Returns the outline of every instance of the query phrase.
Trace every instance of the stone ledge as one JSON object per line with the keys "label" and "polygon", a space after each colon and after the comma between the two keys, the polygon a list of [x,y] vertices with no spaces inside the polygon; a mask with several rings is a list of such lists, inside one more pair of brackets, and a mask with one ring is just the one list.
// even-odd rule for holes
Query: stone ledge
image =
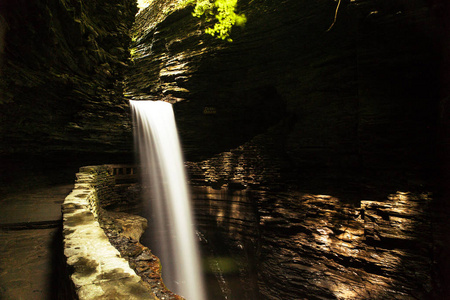
{"label": "stone ledge", "polygon": [[80,300],[89,299],[117,299],[126,297],[128,299],[159,299],[143,283],[142,279],[130,267],[128,263],[112,245],[97,220],[97,216],[99,209],[98,205],[97,192],[89,182],[89,178],[95,181],[95,177],[91,172],[106,170],[105,166],[99,166],[100,170],[95,167],[82,167],[77,175],[78,180],[72,192],[66,198],[62,207],[63,215],[64,253],[67,259],[67,263],[72,269],[71,277]]}

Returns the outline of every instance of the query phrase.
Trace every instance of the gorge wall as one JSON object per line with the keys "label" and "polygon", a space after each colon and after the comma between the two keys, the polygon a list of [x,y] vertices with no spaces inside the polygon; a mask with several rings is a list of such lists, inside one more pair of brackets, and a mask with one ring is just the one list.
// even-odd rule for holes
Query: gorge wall
{"label": "gorge wall", "polygon": [[[31,154],[66,153],[100,153],[101,164],[111,154],[132,153],[131,127],[127,99],[162,100],[173,102],[191,180],[197,192],[198,217],[219,224],[227,219],[245,224],[247,214],[251,216],[251,238],[244,241],[257,250],[262,262],[258,276],[248,286],[256,286],[266,298],[290,298],[297,293],[317,293],[318,297],[333,299],[339,295],[331,292],[330,282],[336,286],[341,282],[350,289],[349,298],[358,292],[370,298],[371,286],[395,280],[385,291],[400,297],[431,297],[448,288],[439,281],[450,269],[448,250],[446,231],[438,235],[431,211],[441,210],[444,218],[449,208],[437,205],[428,193],[428,185],[435,185],[440,160],[448,153],[449,79],[448,4],[438,0],[341,0],[335,25],[330,29],[338,3],[331,0],[239,0],[238,11],[248,17],[245,27],[235,27],[231,35],[233,42],[218,40],[204,33],[210,21],[192,17],[192,6],[179,8],[177,0],[155,0],[135,18],[136,6],[133,0],[96,1],[70,0],[17,1],[0,2],[0,76],[0,156]],[[360,206],[367,189],[380,195]],[[389,266],[379,266],[378,257],[391,258]],[[226,208],[214,215],[217,197]],[[232,194],[253,196],[245,201],[232,199]],[[420,191],[419,195],[407,193],[411,186]],[[63,168],[74,157],[65,155]],[[359,278],[373,278],[364,285]],[[334,187],[346,190],[343,197]],[[131,42],[131,62],[127,47]],[[298,260],[299,252],[308,260]],[[440,269],[431,258],[434,254]],[[385,229],[395,228],[392,235]],[[279,262],[288,263],[284,269]]]}
{"label": "gorge wall", "polygon": [[[165,100],[173,103],[184,148],[200,227],[205,231],[212,228],[212,233],[204,236],[204,243],[214,240],[226,243],[237,258],[234,272],[243,274],[244,299],[401,299],[422,298],[439,299],[447,293],[448,271],[448,222],[444,221],[448,197],[427,192],[436,189],[441,180],[438,163],[445,155],[449,93],[445,86],[447,22],[442,22],[449,5],[439,1],[377,1],[369,0],[341,1],[335,25],[329,30],[338,3],[334,1],[267,1],[263,0],[239,1],[238,12],[246,14],[247,22],[244,28],[235,27],[231,34],[233,42],[218,40],[204,33],[210,22],[191,16],[192,6],[176,10],[176,1],[155,1],[138,15],[133,29],[132,62],[126,76],[126,96],[133,99]],[[219,290],[232,296],[234,292],[223,283]]]}
{"label": "gorge wall", "polygon": [[[64,151],[107,153],[130,153],[132,148],[130,118],[127,101],[123,96],[124,79],[129,99],[162,99],[176,103],[175,108],[187,159],[198,160],[239,146],[271,128],[278,132],[278,153],[291,169],[333,171],[347,170],[359,174],[364,170],[377,177],[379,172],[390,173],[392,179],[427,171],[435,163],[437,134],[448,113],[448,91],[443,90],[446,80],[440,67],[445,66],[445,29],[449,26],[444,17],[447,6],[443,1],[377,1],[371,0],[341,1],[335,25],[329,30],[338,4],[333,1],[294,1],[240,0],[237,9],[248,17],[245,27],[235,27],[232,32],[233,43],[216,39],[203,33],[210,21],[192,17],[192,5],[180,10],[176,0],[156,0],[138,15],[130,37],[129,32],[137,11],[134,1],[122,0],[113,2],[52,0],[48,1],[8,1],[1,4],[1,71],[0,90],[2,155]],[[132,38],[132,62],[127,50]],[[448,130],[447,123],[440,133],[443,137]]]}
{"label": "gorge wall", "polygon": [[20,153],[46,153],[54,151],[99,152],[119,152],[130,151],[131,145],[130,125],[127,102],[123,97],[123,71],[126,67],[129,55],[128,48],[129,39],[128,31],[134,21],[134,15],[138,11],[134,0],[94,1],[74,0],[20,1],[1,1],[0,6],[0,17],[3,33],[0,81],[1,155]]}
{"label": "gorge wall", "polygon": [[198,160],[219,152],[229,150],[272,128],[278,131],[281,154],[291,168],[322,170],[328,174],[331,170],[353,170],[355,175],[364,170],[369,174],[389,173],[392,179],[428,171],[434,165],[438,122],[438,106],[440,97],[441,31],[436,13],[442,8],[440,2],[414,1],[341,1],[336,23],[328,32],[337,4],[333,1],[288,1],[276,2],[261,0],[250,1],[240,0],[237,10],[247,16],[245,28],[235,27],[231,35],[233,42],[219,40],[203,33],[208,21],[192,17],[192,7],[174,11],[176,1],[153,1],[152,5],[138,15],[133,32],[133,63],[128,70],[127,83],[127,96],[133,98],[163,99],[174,102],[179,127],[188,160]]}

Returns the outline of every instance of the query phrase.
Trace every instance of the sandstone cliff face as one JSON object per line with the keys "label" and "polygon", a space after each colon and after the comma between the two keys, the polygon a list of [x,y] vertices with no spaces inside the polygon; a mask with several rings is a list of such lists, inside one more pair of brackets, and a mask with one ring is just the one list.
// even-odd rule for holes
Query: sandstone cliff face
{"label": "sandstone cliff face", "polygon": [[69,1],[63,0],[41,1],[18,1],[2,1],[0,6],[2,25],[5,31],[0,83],[1,145],[0,154],[23,153],[38,153],[57,150],[76,151],[122,151],[130,149],[130,128],[127,102],[124,100],[122,90],[123,72],[129,56],[127,47],[130,40],[128,31],[134,20],[137,9],[133,0],[97,1]]}
{"label": "sandstone cliff face", "polygon": [[[180,132],[188,159],[204,158],[212,153],[232,149],[278,123],[286,158],[296,167],[324,168],[333,169],[366,168],[374,171],[390,169],[394,173],[422,171],[432,164],[438,97],[438,52],[436,30],[433,17],[435,7],[425,1],[343,1],[338,12],[337,22],[331,30],[327,31],[333,19],[336,3],[332,1],[243,1],[239,2],[239,12],[245,13],[248,20],[245,28],[235,28],[232,33],[233,43],[214,39],[202,33],[207,24],[189,15],[192,8],[172,11],[164,5],[165,1],[157,1],[138,16],[135,27],[134,63],[127,78],[127,91],[130,98],[161,99],[176,102],[175,108]],[[171,12],[159,16],[159,22],[148,23],[156,8],[159,12],[162,6]]]}

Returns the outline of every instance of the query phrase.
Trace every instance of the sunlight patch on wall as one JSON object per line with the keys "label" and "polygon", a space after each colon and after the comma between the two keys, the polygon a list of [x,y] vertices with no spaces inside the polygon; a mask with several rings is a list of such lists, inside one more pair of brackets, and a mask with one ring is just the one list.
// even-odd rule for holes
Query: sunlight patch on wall
{"label": "sunlight patch on wall", "polygon": [[144,9],[150,5],[153,0],[137,0],[138,7],[140,11],[143,9]]}

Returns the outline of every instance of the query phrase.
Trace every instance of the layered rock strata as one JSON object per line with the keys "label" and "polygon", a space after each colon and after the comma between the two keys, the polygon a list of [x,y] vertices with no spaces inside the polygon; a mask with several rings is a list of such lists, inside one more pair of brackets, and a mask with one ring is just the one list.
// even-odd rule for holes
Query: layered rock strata
{"label": "layered rock strata", "polygon": [[121,257],[127,260],[127,261],[130,266],[142,280],[144,284],[158,299],[175,300],[183,300],[183,298],[175,294],[166,288],[161,277],[161,264],[159,258],[152,253],[150,249],[139,243],[139,238],[135,239],[136,236],[130,236],[127,232],[126,228],[117,230],[116,224],[114,225],[115,229],[113,229],[104,222],[102,226],[111,243],[120,253]]}
{"label": "layered rock strata", "polygon": [[134,16],[137,11],[135,0],[116,0],[107,2],[78,0],[19,1],[2,1],[0,8],[1,29],[5,31],[0,42],[2,46],[2,58],[0,68],[0,110],[2,125],[0,132],[2,142],[0,154],[29,153],[37,154],[50,151],[95,152],[119,152],[130,151],[130,120],[127,103],[123,97],[123,71],[127,64],[129,56],[128,47],[130,40],[128,32],[134,21]]}
{"label": "layered rock strata", "polygon": [[416,195],[398,192],[389,196],[388,201],[362,201],[360,208],[343,204],[336,198],[325,195],[298,195],[286,194],[282,197],[271,195],[263,195],[261,205],[261,270],[271,270],[259,273],[260,287],[261,292],[268,299],[287,299],[293,297],[312,299],[429,299],[439,296],[438,278],[435,278],[434,245],[429,206],[431,199],[428,195]]}
{"label": "layered rock strata", "polygon": [[227,151],[244,143],[275,124],[284,124],[280,144],[292,167],[335,170],[396,178],[420,174],[433,168],[439,94],[439,59],[440,31],[436,11],[439,7],[439,1],[431,3],[420,1],[408,4],[403,1],[382,1],[360,0],[340,3],[336,24],[329,30],[337,5],[334,1],[288,1],[277,2],[240,0],[237,11],[246,15],[247,21],[245,28],[234,28],[231,34],[232,43],[215,39],[203,33],[210,21],[191,17],[192,7],[175,10],[174,1],[153,1],[149,7],[138,15],[134,29],[133,62],[127,77],[127,96],[136,99],[164,100],[176,103],[175,108],[180,133],[188,160],[201,160],[216,152]]}
{"label": "layered rock strata", "polygon": [[196,215],[200,230],[205,234],[205,244],[217,242],[226,245],[228,250],[214,248],[208,255],[219,256],[227,252],[240,275],[240,282],[248,299],[439,299],[443,294],[443,280],[440,273],[441,267],[437,258],[444,249],[438,240],[437,221],[431,205],[433,200],[428,193],[397,192],[377,201],[365,200],[355,205],[343,196],[342,200],[332,196],[303,193],[294,190],[273,192],[248,188],[238,190],[226,187],[196,186],[193,190]]}
{"label": "layered rock strata", "polygon": [[[274,159],[278,144],[275,139],[268,143],[269,134],[264,134],[244,145],[200,162],[187,164],[192,186],[194,206],[199,227],[205,236],[203,243],[217,256],[227,252],[240,274],[240,282],[248,299],[438,299],[445,294],[444,261],[443,252],[446,248],[441,235],[443,221],[437,212],[436,201],[428,192],[389,192],[391,188],[386,185],[376,191],[369,189],[355,189],[350,181],[340,180],[333,183],[332,178],[303,178],[307,185],[298,185],[299,181],[286,174],[284,160],[280,158]],[[214,249],[214,241],[226,245],[218,249]]]}

